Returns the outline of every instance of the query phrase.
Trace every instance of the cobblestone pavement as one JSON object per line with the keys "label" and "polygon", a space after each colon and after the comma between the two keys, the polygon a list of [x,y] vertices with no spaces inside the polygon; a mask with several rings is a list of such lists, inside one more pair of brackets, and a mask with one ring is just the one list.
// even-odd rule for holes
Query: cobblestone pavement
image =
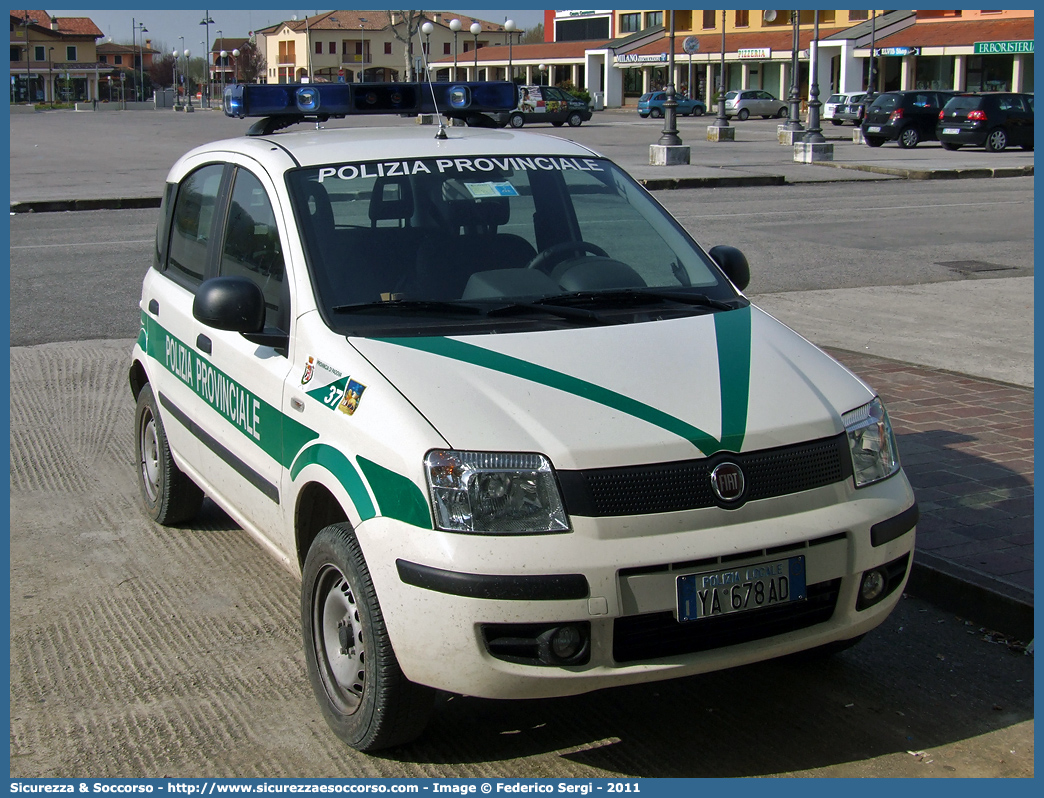
{"label": "cobblestone pavement", "polygon": [[874,387],[885,401],[897,435],[901,460],[917,495],[921,514],[918,526],[917,554],[952,564],[1022,590],[1033,592],[1033,523],[1034,503],[1033,450],[1033,390],[965,375],[864,354],[832,349],[827,351]]}

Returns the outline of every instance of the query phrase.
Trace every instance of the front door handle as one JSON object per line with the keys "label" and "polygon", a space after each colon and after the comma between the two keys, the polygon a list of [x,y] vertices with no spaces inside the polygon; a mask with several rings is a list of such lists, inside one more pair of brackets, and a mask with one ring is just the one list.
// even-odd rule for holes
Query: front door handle
{"label": "front door handle", "polygon": [[210,338],[202,334],[198,334],[196,341],[196,348],[207,354],[212,354],[212,342]]}

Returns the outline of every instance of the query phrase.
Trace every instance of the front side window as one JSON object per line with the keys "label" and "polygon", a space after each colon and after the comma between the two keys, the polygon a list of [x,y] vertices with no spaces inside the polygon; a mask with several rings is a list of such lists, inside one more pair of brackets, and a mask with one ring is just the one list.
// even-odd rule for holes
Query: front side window
{"label": "front side window", "polygon": [[242,276],[252,280],[262,289],[266,304],[266,325],[288,332],[288,315],[284,312],[286,303],[283,295],[284,263],[279,235],[272,205],[264,188],[256,176],[241,167],[236,173],[232,189],[231,201],[226,220],[219,269],[221,276]]}
{"label": "front side window", "polygon": [[[344,334],[375,335],[458,334],[519,329],[552,329],[575,324],[626,323],[729,309],[719,303],[746,303],[679,225],[626,174],[604,159],[550,156],[493,156],[334,164],[294,170],[286,176],[320,313],[331,329]],[[644,291],[661,294],[646,303]]]}
{"label": "front side window", "polygon": [[211,164],[197,170],[184,179],[178,187],[173,214],[173,224],[170,240],[168,264],[171,275],[190,285],[197,285],[204,279],[218,196],[225,167],[221,164]]}

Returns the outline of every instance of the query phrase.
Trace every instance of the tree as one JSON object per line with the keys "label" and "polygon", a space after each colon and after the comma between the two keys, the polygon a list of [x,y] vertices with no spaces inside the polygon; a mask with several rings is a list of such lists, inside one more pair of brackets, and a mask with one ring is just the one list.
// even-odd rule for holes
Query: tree
{"label": "tree", "polygon": [[[404,54],[406,65],[405,75],[408,81],[416,81],[413,53],[413,41],[420,27],[426,19],[422,10],[387,11],[388,24],[395,38],[404,43]],[[394,24],[395,15],[401,16],[401,25]]]}
{"label": "tree", "polygon": [[265,75],[267,70],[267,63],[265,55],[252,41],[248,41],[240,48],[240,55],[236,61],[238,80],[244,83],[256,83],[260,77]]}
{"label": "tree", "polygon": [[174,85],[175,60],[173,54],[167,53],[160,59],[153,59],[152,63],[148,69],[147,74],[153,85],[164,87]]}
{"label": "tree", "polygon": [[542,23],[539,23],[533,27],[526,30],[521,40],[520,44],[539,44],[544,43],[544,27]]}

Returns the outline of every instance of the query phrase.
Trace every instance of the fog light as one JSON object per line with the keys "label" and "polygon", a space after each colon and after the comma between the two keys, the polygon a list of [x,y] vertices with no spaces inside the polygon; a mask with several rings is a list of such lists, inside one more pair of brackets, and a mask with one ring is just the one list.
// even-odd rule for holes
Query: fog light
{"label": "fog light", "polygon": [[575,626],[564,626],[557,630],[553,636],[551,642],[551,651],[558,658],[564,660],[573,658],[581,649],[583,642],[580,632]]}
{"label": "fog light", "polygon": [[881,570],[875,569],[864,573],[860,589],[860,602],[863,606],[867,606],[873,603],[883,595],[887,584],[887,579],[885,574]]}

